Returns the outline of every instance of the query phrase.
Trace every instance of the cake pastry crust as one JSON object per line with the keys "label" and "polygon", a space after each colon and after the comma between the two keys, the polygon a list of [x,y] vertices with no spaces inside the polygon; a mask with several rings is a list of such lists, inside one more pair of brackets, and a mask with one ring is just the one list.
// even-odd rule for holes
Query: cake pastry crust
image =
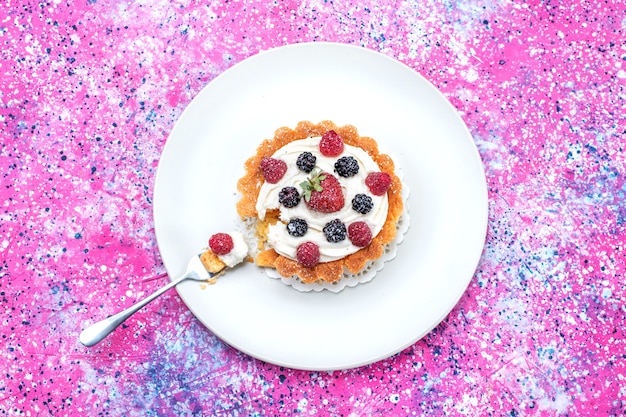
{"label": "cake pastry crust", "polygon": [[[368,261],[378,259],[383,253],[384,247],[396,237],[396,225],[403,211],[403,202],[401,193],[402,183],[395,173],[394,161],[387,155],[379,152],[377,142],[370,137],[360,136],[357,129],[351,125],[338,126],[331,121],[325,121],[315,124],[308,121],[302,121],[294,128],[282,127],[276,130],[273,138],[264,140],[258,147],[255,154],[244,163],[245,175],[237,182],[237,189],[242,195],[236,206],[237,211],[243,220],[256,219],[256,232],[259,252],[254,262],[261,267],[275,268],[281,276],[286,278],[297,276],[302,282],[311,283],[318,281],[335,282],[343,277],[344,269],[353,274],[359,273],[366,265]],[[302,266],[299,262],[283,256],[267,245],[267,233],[269,225],[279,221],[278,210],[269,210],[263,220],[258,219],[256,205],[260,190],[264,182],[264,177],[259,167],[263,158],[270,157],[278,150],[292,141],[321,136],[329,130],[334,130],[346,144],[361,148],[374,160],[382,172],[389,174],[391,183],[387,191],[388,205],[387,217],[381,230],[368,245],[338,260],[323,262],[311,267]]]}
{"label": "cake pastry crust", "polygon": [[202,252],[200,256],[201,261],[206,270],[211,273],[217,273],[223,271],[227,266],[219,257],[210,250],[205,250],[207,251]]}

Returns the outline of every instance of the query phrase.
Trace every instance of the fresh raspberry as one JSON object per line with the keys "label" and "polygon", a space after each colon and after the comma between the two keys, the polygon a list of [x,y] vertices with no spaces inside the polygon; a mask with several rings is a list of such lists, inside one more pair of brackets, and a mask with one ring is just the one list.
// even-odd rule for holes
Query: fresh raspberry
{"label": "fresh raspberry", "polygon": [[212,251],[217,255],[225,255],[229,253],[233,249],[234,245],[232,238],[229,234],[225,233],[216,233],[210,237],[209,242],[209,246]]}
{"label": "fresh raspberry", "polygon": [[350,156],[345,156],[338,159],[334,164],[335,170],[339,176],[344,177],[351,177],[357,174],[359,169],[358,161],[354,157]]}
{"label": "fresh raspberry", "polygon": [[341,210],[345,204],[343,192],[340,184],[336,177],[331,174],[324,172],[314,171],[312,176],[309,180],[302,183],[301,184],[305,201],[311,210],[323,213],[332,213]]}
{"label": "fresh raspberry", "polygon": [[386,193],[389,188],[391,184],[391,179],[390,175],[384,172],[372,172],[366,177],[365,182],[366,185],[374,195],[380,196]]}
{"label": "fresh raspberry", "polygon": [[357,194],[352,201],[352,208],[356,211],[361,214],[367,214],[373,207],[373,201],[371,197],[367,195],[363,194]]}
{"label": "fresh raspberry", "polygon": [[284,207],[289,208],[295,207],[300,201],[301,197],[296,188],[291,186],[289,186],[281,189],[279,193],[279,201]]}
{"label": "fresh raspberry", "polygon": [[344,144],[342,140],[337,133],[333,130],[328,130],[322,137],[319,145],[320,151],[324,156],[330,157],[334,157],[339,155],[343,152],[344,148]]}
{"label": "fresh raspberry", "polygon": [[353,223],[348,226],[348,237],[352,244],[359,247],[365,247],[371,242],[372,238],[372,233],[370,229],[366,223],[362,221],[358,221]]}
{"label": "fresh raspberry", "polygon": [[264,177],[267,182],[273,184],[277,183],[284,175],[287,170],[287,165],[284,161],[273,158],[266,157],[261,160],[260,167]]}
{"label": "fresh raspberry", "polygon": [[334,219],[326,224],[323,228],[324,233],[328,242],[335,243],[345,240],[346,236],[346,227],[344,223],[339,219]]}
{"label": "fresh raspberry", "polygon": [[305,242],[297,247],[297,259],[300,264],[305,267],[313,267],[319,263],[320,255],[319,249],[318,245],[313,242]]}

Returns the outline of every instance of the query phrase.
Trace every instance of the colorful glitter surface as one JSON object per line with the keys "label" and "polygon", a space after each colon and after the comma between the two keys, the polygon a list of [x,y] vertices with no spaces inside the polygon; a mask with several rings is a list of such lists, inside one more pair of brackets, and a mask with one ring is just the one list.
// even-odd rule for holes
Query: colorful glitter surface
{"label": "colorful glitter surface", "polygon": [[[482,0],[356,2],[325,0],[290,1],[219,0],[197,3],[186,0],[45,2],[5,0],[0,10],[0,312],[0,416],[199,416],[322,415],[335,416],[468,415],[617,416],[626,414],[626,257],[624,248],[626,215],[626,7],[622,1],[582,2],[555,1],[497,2]],[[86,349],[77,339],[82,328],[123,308],[168,282],[155,240],[152,204],[156,168],[170,130],[192,98],[220,73],[257,52],[282,45],[311,41],[343,42],[381,52],[414,68],[442,91],[466,122],[484,161],[489,193],[489,222],[485,250],[468,289],[447,318],[421,340],[390,358],[361,368],[330,372],[308,372],[282,368],[253,359],[224,344],[196,319],[173,290],[146,307],[99,345]]]}

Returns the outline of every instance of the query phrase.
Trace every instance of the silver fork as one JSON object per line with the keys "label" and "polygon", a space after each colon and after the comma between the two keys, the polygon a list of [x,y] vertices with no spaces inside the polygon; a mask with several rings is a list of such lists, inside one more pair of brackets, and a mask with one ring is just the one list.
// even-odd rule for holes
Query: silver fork
{"label": "silver fork", "polygon": [[98,343],[114,330],[133,314],[162,294],[182,282],[188,279],[203,281],[207,280],[221,274],[224,270],[213,273],[207,271],[200,260],[200,254],[192,257],[189,262],[186,271],[182,276],[166,285],[130,307],[114,315],[93,324],[83,330],[78,338],[83,345],[90,347]]}

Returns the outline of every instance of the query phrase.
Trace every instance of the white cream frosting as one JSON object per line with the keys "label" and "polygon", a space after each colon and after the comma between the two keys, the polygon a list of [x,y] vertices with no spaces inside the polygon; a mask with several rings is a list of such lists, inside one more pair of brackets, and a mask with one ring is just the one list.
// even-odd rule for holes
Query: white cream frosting
{"label": "white cream frosting", "polygon": [[217,255],[219,259],[223,262],[229,267],[233,267],[240,263],[247,257],[248,253],[248,246],[243,236],[240,232],[235,231],[228,233],[233,241],[233,248],[228,254],[224,255]]}
{"label": "white cream frosting", "polygon": [[[319,151],[320,136],[290,142],[271,156],[287,163],[287,171],[278,183],[272,184],[265,182],[261,187],[256,206],[259,219],[264,220],[267,209],[280,209],[280,222],[270,226],[268,234],[268,244],[280,254],[291,259],[296,259],[296,249],[302,242],[311,241],[320,247],[320,263],[340,259],[361,249],[351,243],[348,238],[340,242],[334,243],[328,242],[322,229],[329,221],[339,218],[346,226],[355,221],[364,221],[370,228],[374,237],[378,234],[386,221],[388,206],[387,194],[377,196],[370,193],[365,183],[365,179],[370,172],[380,172],[379,166],[363,149],[345,144],[343,153],[336,157],[325,157]],[[322,213],[310,210],[303,199],[294,208],[287,208],[280,204],[278,196],[281,189],[287,186],[293,186],[302,194],[300,184],[310,176],[298,168],[296,162],[299,155],[307,151],[316,156],[316,168],[332,174],[339,180],[344,194],[345,204],[341,210],[333,213]],[[342,156],[352,156],[359,162],[359,172],[352,177],[346,178],[334,174],[334,163]],[[287,232],[286,225],[292,218],[302,218],[308,222],[308,232],[303,237],[293,237]],[[373,204],[372,210],[366,214],[357,213],[352,207],[352,200],[358,194],[366,194],[372,198]]]}

